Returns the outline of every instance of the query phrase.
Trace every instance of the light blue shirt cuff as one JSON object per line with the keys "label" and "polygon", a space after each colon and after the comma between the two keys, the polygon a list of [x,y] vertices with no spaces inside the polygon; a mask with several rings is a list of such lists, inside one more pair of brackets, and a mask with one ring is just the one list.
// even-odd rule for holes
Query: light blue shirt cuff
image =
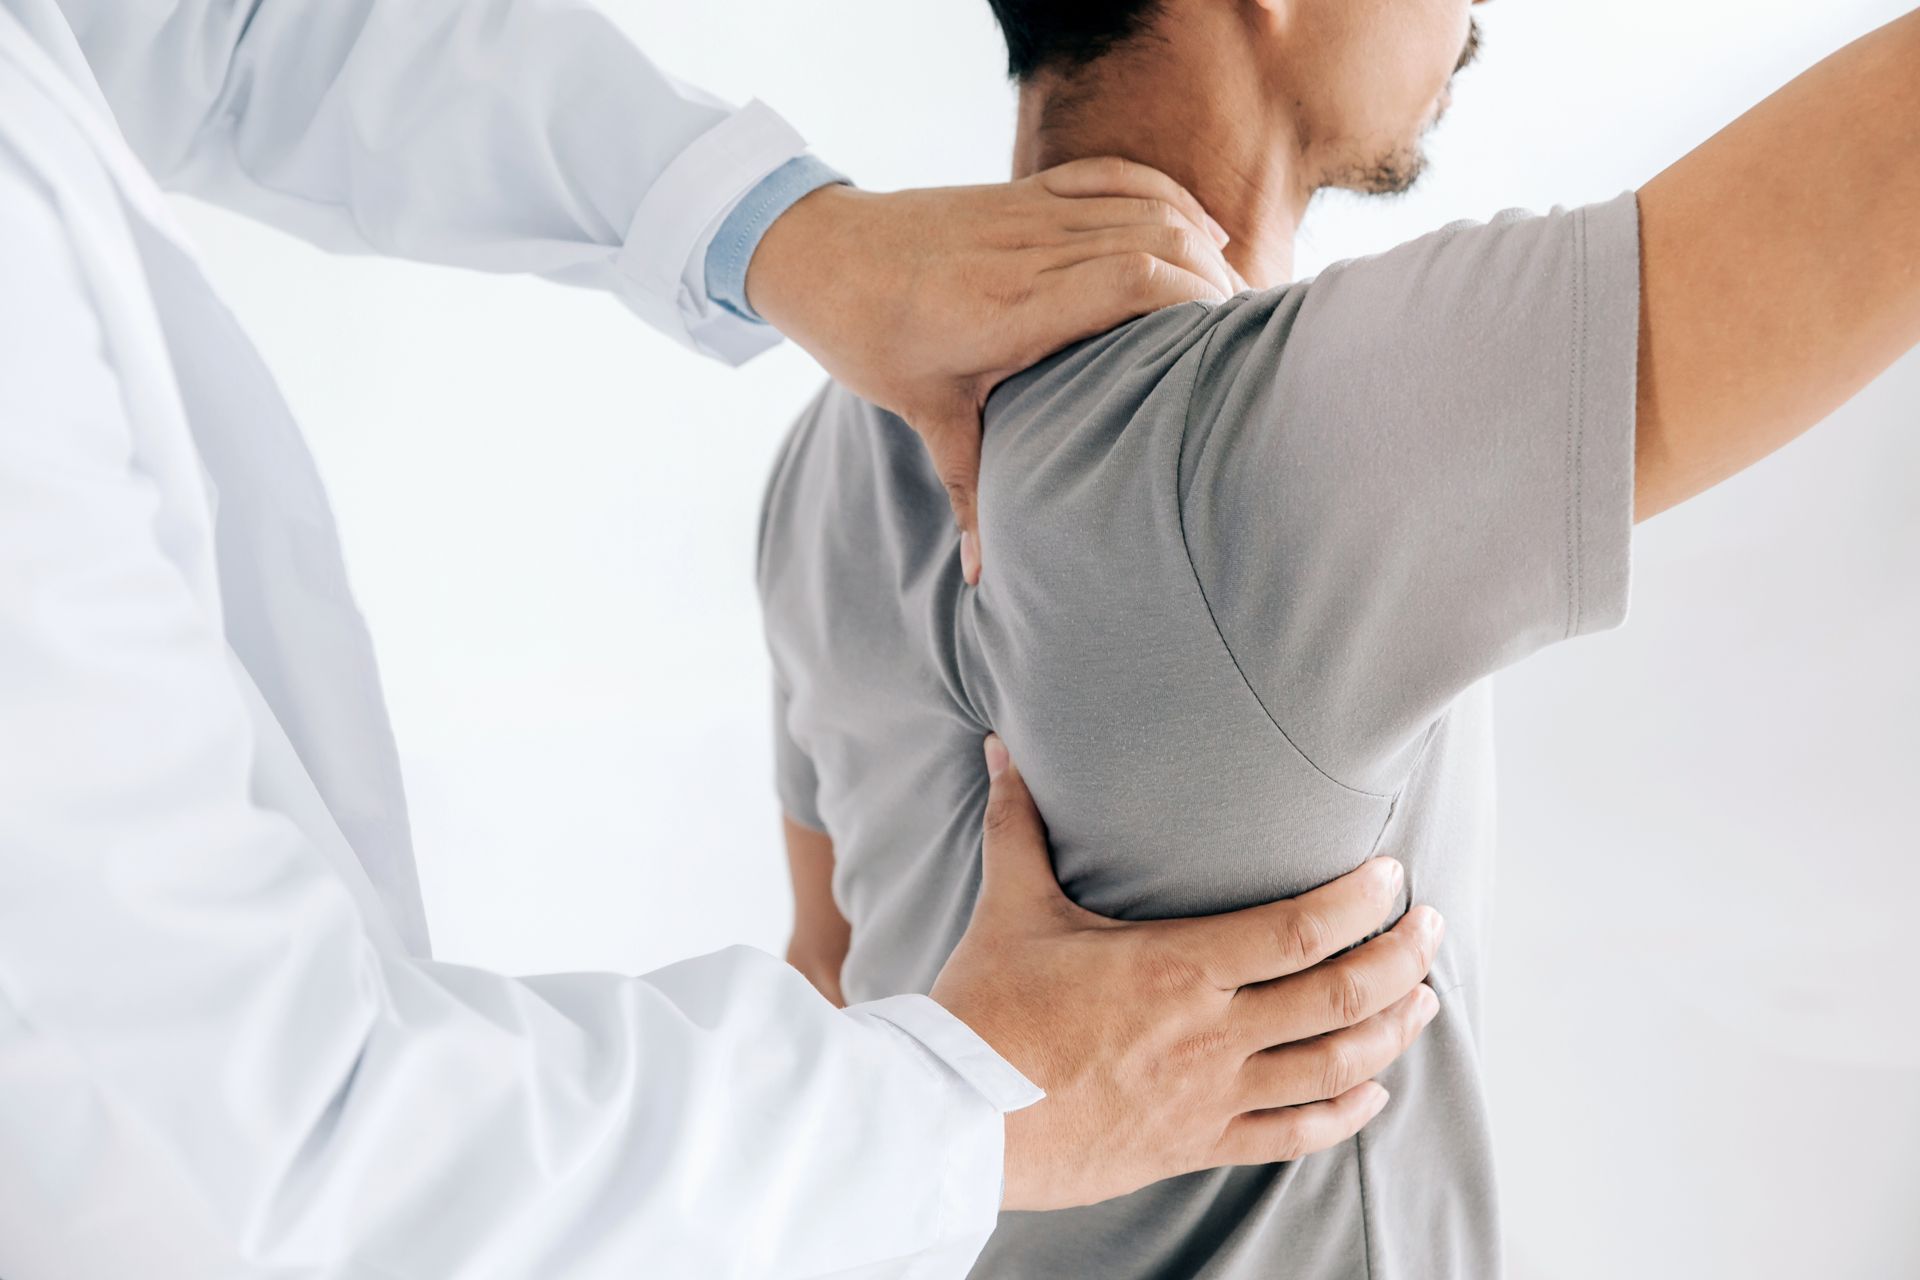
{"label": "light blue shirt cuff", "polygon": [[843,175],[811,155],[798,155],[772,171],[745,195],[727,216],[709,244],[705,262],[705,281],[709,300],[745,320],[764,323],[747,301],[746,280],[749,263],[765,231],[798,200],[823,186],[850,181]]}

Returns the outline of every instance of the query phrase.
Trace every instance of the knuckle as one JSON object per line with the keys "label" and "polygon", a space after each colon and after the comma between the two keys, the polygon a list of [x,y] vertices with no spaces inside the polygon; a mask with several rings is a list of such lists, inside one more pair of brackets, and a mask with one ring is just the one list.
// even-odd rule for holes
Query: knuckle
{"label": "knuckle", "polygon": [[1179,993],[1189,991],[1204,983],[1205,976],[1201,966],[1184,951],[1161,942],[1147,945],[1138,952],[1137,963],[1141,970],[1141,979],[1148,985],[1148,989],[1164,993]]}
{"label": "knuckle", "polygon": [[1016,814],[1016,807],[1012,797],[1002,792],[995,792],[988,801],[983,820],[983,831],[988,835],[1002,835],[1014,821]]}
{"label": "knuckle", "polygon": [[1278,1121],[1273,1139],[1270,1158],[1276,1163],[1289,1163],[1299,1160],[1311,1152],[1308,1135],[1304,1125],[1297,1118],[1290,1116]]}
{"label": "knuckle", "polygon": [[1120,255],[1115,269],[1122,287],[1137,296],[1149,294],[1154,290],[1163,268],[1159,259],[1148,251],[1134,251]]}
{"label": "knuckle", "polygon": [[1290,912],[1280,926],[1277,940],[1283,957],[1297,969],[1306,965],[1312,957],[1324,954],[1329,941],[1329,929],[1324,919],[1311,910],[1295,910]]}
{"label": "knuckle", "polygon": [[944,479],[943,484],[950,501],[955,507],[964,508],[972,505],[975,495],[975,483],[973,477],[969,475],[954,474]]}
{"label": "knuckle", "polygon": [[1031,271],[1024,270],[995,272],[981,281],[981,292],[995,309],[1002,312],[1018,310],[1034,299],[1034,277]]}
{"label": "knuckle", "polygon": [[1340,1026],[1349,1026],[1359,1021],[1365,1016],[1369,1003],[1371,984],[1359,967],[1351,963],[1334,967],[1328,975],[1329,985],[1328,998],[1329,1012]]}
{"label": "knuckle", "polygon": [[1318,1098],[1333,1099],[1359,1083],[1359,1065],[1352,1049],[1338,1040],[1328,1040],[1322,1048],[1318,1066]]}
{"label": "knuckle", "polygon": [[1151,223],[1163,230],[1174,231],[1181,229],[1186,223],[1179,210],[1164,200],[1151,196],[1142,196],[1137,199],[1138,211],[1144,221]]}
{"label": "knuckle", "polygon": [[1197,256],[1195,238],[1183,227],[1171,225],[1161,225],[1149,228],[1146,237],[1147,248],[1158,258],[1170,264],[1196,260]]}
{"label": "knuckle", "polygon": [[1213,1027],[1189,1034],[1176,1044],[1173,1055],[1176,1062],[1185,1066],[1202,1065],[1220,1057],[1233,1047],[1232,1039],[1223,1028]]}

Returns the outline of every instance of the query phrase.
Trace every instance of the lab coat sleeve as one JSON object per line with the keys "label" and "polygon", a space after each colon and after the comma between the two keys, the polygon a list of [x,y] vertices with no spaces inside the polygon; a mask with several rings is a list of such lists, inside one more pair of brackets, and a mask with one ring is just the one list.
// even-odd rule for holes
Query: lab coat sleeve
{"label": "lab coat sleeve", "polygon": [[763,178],[805,149],[799,134],[758,101],[738,110],[661,72],[606,16],[577,0],[236,0],[59,0],[127,139],[161,184],[265,220],[327,247],[547,277],[612,291],[649,323],[695,349],[737,363],[778,341],[777,332],[712,303],[704,285],[704,250],[726,213]]}
{"label": "lab coat sleeve", "polygon": [[[0,149],[0,569],[0,1081],[29,1061],[53,1062],[57,1106],[0,1089],[0,1183],[55,1198],[57,1212],[24,1213],[21,1198],[0,1195],[0,1258],[58,1258],[60,1233],[99,1233],[114,1215],[100,1197],[192,1203],[231,1257],[211,1274],[721,1278],[963,1274],[992,1225],[999,1201],[1003,1112],[1033,1091],[953,1018],[920,997],[837,1012],[785,965],[741,947],[638,978],[583,974],[522,979],[410,958],[370,930],[345,882],[288,816],[258,802],[249,786],[255,736],[220,624],[207,519],[130,428],[90,258],[1,142]],[[160,1186],[86,1163],[116,1133],[159,1158],[139,1167]],[[182,1275],[162,1240],[139,1274]],[[83,1274],[62,1263],[43,1271],[8,1266],[9,1280]]]}

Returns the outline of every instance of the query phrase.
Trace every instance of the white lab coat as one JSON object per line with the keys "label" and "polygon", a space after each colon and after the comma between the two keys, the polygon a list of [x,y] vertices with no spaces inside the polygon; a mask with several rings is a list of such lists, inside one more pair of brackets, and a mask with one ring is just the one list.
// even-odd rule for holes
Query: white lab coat
{"label": "white lab coat", "polygon": [[741,359],[768,336],[707,305],[698,272],[704,240],[737,197],[802,143],[764,107],[731,112],[666,79],[590,10],[571,4],[451,0],[272,0],[255,4],[0,0],[0,1275],[9,1280],[90,1277],[771,1277],[963,1274],[991,1226],[999,1195],[1003,1112],[1035,1091],[960,1024],[920,996],[838,1013],[783,964],[741,947],[650,974],[508,978],[430,960],[399,779],[368,639],[348,591],[328,503],[271,375],[205,280],[151,175],[330,244],[548,276],[612,290],[653,323],[712,353]]}

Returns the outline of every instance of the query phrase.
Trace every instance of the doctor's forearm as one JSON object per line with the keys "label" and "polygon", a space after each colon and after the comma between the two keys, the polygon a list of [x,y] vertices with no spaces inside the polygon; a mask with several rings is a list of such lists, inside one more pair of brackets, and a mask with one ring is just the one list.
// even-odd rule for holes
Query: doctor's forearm
{"label": "doctor's forearm", "polygon": [[737,110],[666,75],[604,14],[581,0],[266,0],[249,4],[198,0],[155,6],[123,0],[60,0],[128,140],[162,184],[235,209],[333,249],[367,251],[481,269],[528,273],[613,292],[665,333],[731,359],[743,358],[773,338],[687,293],[699,274],[697,245],[742,194],[804,148],[799,136],[764,107]]}
{"label": "doctor's forearm", "polygon": [[728,116],[725,104],[673,84],[597,8],[567,0],[367,0],[349,4],[280,0],[243,4],[195,0],[155,7],[114,0],[61,0],[90,64],[134,149],[160,182],[307,230],[319,205],[334,236],[390,252],[441,256],[514,238],[618,245],[653,180],[692,142]]}

